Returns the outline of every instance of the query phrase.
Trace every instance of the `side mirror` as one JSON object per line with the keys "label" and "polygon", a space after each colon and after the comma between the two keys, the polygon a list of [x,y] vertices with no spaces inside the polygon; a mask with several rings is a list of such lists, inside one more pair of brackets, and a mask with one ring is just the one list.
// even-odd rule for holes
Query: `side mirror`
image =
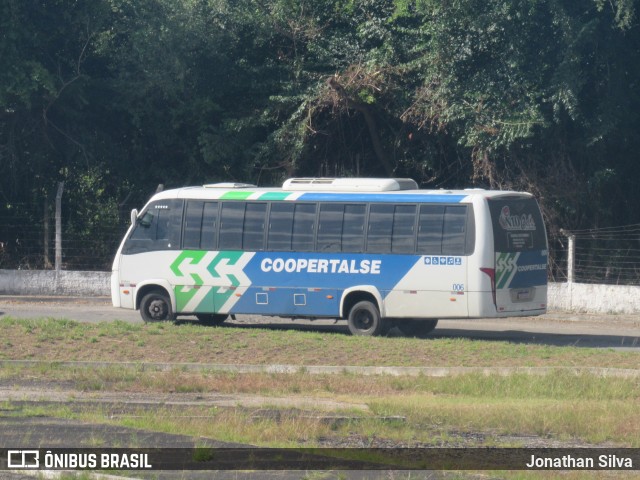
{"label": "side mirror", "polygon": [[149,228],[152,224],[154,220],[154,214],[149,211],[147,211],[142,215],[143,216],[139,219],[135,221],[141,226],[145,228]]}
{"label": "side mirror", "polygon": [[134,208],[134,209],[131,210],[130,215],[131,224],[135,224],[138,216],[138,210]]}

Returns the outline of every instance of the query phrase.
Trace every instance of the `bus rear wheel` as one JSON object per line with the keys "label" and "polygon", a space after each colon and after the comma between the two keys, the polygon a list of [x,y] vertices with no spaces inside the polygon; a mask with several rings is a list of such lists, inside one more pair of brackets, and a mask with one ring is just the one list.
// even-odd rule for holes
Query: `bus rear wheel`
{"label": "bus rear wheel", "polygon": [[434,330],[438,323],[438,319],[399,319],[395,321],[398,328],[404,335],[413,337],[426,335]]}
{"label": "bus rear wheel", "polygon": [[201,324],[208,326],[218,326],[225,322],[229,315],[223,314],[196,314],[196,317]]}
{"label": "bus rear wheel", "polygon": [[381,316],[379,311],[376,305],[369,301],[360,301],[351,308],[348,318],[348,327],[352,335],[365,336],[374,336],[382,334],[385,330],[386,322]]}
{"label": "bus rear wheel", "polygon": [[170,299],[166,294],[158,291],[154,291],[145,295],[142,299],[140,305],[140,312],[144,322],[156,322],[172,320],[173,316]]}

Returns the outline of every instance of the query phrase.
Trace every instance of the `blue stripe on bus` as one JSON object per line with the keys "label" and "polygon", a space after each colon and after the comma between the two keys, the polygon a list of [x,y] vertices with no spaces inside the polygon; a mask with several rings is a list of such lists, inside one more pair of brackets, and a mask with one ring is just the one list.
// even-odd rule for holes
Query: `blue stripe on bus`
{"label": "blue stripe on bus", "polygon": [[[423,261],[421,255],[362,254],[289,252],[257,252],[246,266],[244,272],[250,280],[252,285],[240,298],[229,313],[245,313],[320,316],[338,316],[339,300],[344,290],[355,285],[375,285],[383,297],[388,294],[416,263]],[[301,301],[295,304],[295,294]]]}
{"label": "blue stripe on bus", "polygon": [[328,202],[335,201],[366,202],[382,202],[405,203],[459,203],[467,196],[454,194],[406,194],[350,193],[343,192],[329,193],[320,193],[312,192],[303,194],[296,200],[301,201],[324,201]]}
{"label": "blue stripe on bus", "polygon": [[422,256],[414,254],[407,255],[389,254],[364,254],[305,252],[257,252],[244,269],[244,273],[249,277],[252,285],[297,288],[313,288],[321,286],[328,288],[344,289],[356,285],[376,285],[379,290],[391,290],[407,273],[416,263],[422,261]]}

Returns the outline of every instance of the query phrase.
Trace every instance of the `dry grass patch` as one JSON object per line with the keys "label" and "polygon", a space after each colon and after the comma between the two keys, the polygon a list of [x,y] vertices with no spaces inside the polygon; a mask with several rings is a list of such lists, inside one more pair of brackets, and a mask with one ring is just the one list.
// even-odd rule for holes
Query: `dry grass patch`
{"label": "dry grass patch", "polygon": [[[163,398],[174,393],[223,394],[240,399],[259,396],[263,409],[270,406],[270,398],[307,399],[306,405],[313,404],[313,399],[329,399],[342,405],[366,404],[370,411],[351,412],[363,419],[357,424],[333,429],[327,434],[326,425],[293,418],[284,423],[265,421],[260,433],[242,412],[223,420],[216,430],[189,431],[198,436],[223,435],[231,441],[268,444],[274,439],[293,445],[297,443],[315,445],[323,436],[392,439],[398,443],[415,442],[431,445],[458,445],[459,439],[451,432],[478,432],[480,445],[496,445],[521,446],[517,440],[509,440],[507,436],[532,435],[569,443],[609,444],[640,447],[640,381],[615,378],[602,378],[559,371],[541,376],[520,374],[507,376],[472,374],[443,378],[424,377],[357,376],[352,374],[312,375],[303,373],[289,374],[237,374],[221,372],[153,371],[144,366],[104,368],[66,368],[52,364],[21,369],[10,367],[0,369],[0,379],[5,383],[33,383],[54,388],[62,384],[68,388],[93,391],[116,392],[125,400],[127,393],[136,393],[150,399],[156,394]],[[181,433],[203,423],[212,428],[210,420],[184,421],[160,415],[152,415],[146,420],[150,429]],[[370,415],[381,417],[405,416],[406,421],[399,425],[378,421]],[[306,435],[294,433],[301,421]],[[323,407],[324,414],[339,407]],[[234,425],[230,430],[222,424]]]}
{"label": "dry grass patch", "polygon": [[[640,429],[628,426],[640,424],[639,403],[619,400],[599,401],[532,399],[502,399],[477,397],[471,398],[459,397],[445,399],[431,395],[414,394],[408,396],[371,399],[368,403],[373,412],[382,416],[391,412],[406,416],[409,423],[416,425],[421,425],[431,430],[435,425],[449,431],[454,424],[459,431],[490,432],[497,436],[520,435],[524,434],[569,441],[579,440],[586,443],[598,445],[610,442],[617,444],[636,448],[640,446]],[[513,447],[521,446],[516,442]]]}

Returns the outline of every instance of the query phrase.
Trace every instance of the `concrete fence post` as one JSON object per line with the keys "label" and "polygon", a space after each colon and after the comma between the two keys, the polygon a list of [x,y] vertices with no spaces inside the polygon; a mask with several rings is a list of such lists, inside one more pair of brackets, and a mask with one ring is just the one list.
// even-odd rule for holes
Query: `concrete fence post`
{"label": "concrete fence post", "polygon": [[574,283],[575,265],[575,235],[568,235],[568,248],[567,271],[567,279],[568,283]]}
{"label": "concrete fence post", "polygon": [[56,195],[55,206],[55,271],[58,272],[61,270],[62,258],[62,222],[61,203],[64,186],[64,182],[59,182]]}
{"label": "concrete fence post", "polygon": [[573,307],[573,288],[575,269],[575,235],[568,231],[561,229],[560,232],[567,237],[568,241],[567,266],[567,282],[569,301],[569,306],[571,310]]}
{"label": "concrete fence post", "polygon": [[45,196],[44,202],[43,221],[43,234],[44,260],[43,258],[44,269],[50,269],[52,266],[49,255],[50,240],[49,225],[50,216],[49,199]]}

